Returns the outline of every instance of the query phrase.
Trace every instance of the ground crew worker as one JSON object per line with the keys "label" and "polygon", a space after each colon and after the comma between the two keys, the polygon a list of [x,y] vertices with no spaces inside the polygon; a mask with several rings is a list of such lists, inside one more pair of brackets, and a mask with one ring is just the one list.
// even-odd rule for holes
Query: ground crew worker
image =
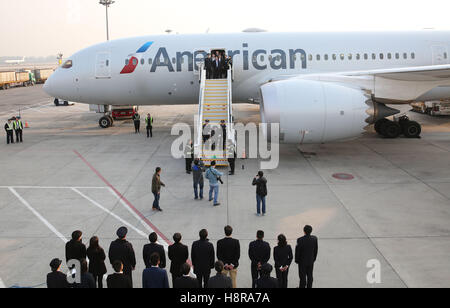
{"label": "ground crew worker", "polygon": [[153,123],[153,118],[149,113],[145,119],[147,135],[147,138],[153,137],[152,131]]}
{"label": "ground crew worker", "polygon": [[14,134],[13,136],[14,125],[12,121],[12,119],[8,119],[8,121],[5,125],[4,127],[6,132],[7,142],[7,144],[14,143]]}
{"label": "ground crew worker", "polygon": [[191,174],[192,168],[192,164],[194,157],[194,153],[193,144],[191,140],[190,140],[186,146],[185,149],[184,153],[186,164],[186,172],[187,174]]}
{"label": "ground crew worker", "polygon": [[17,143],[21,142],[22,144],[23,140],[23,122],[22,122],[20,117],[17,117],[15,122],[14,123],[14,128],[16,135],[16,141]]}
{"label": "ground crew worker", "polygon": [[140,133],[140,117],[139,113],[135,113],[133,117],[134,124],[135,128],[135,134]]}
{"label": "ground crew worker", "polygon": [[229,175],[234,175],[235,173],[235,165],[237,153],[236,152],[234,144],[231,143],[228,148],[227,157],[229,163],[230,169]]}

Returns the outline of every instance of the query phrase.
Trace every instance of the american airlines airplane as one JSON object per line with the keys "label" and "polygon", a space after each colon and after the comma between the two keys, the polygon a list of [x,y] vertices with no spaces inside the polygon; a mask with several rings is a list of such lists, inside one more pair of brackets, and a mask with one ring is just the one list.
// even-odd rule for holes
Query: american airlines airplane
{"label": "american airlines airplane", "polygon": [[21,58],[23,59],[11,60],[5,60],[5,63],[10,64],[17,64],[15,65],[22,63],[24,63],[25,59],[25,57]]}
{"label": "american airlines airplane", "polygon": [[450,69],[449,60],[450,32],[425,30],[416,32],[287,33],[263,33],[259,32],[230,34],[170,35],[141,37],[117,40],[103,43],[82,50],[71,56],[47,81],[43,89],[51,96],[66,100],[89,104],[104,105],[158,105],[191,104],[197,101],[199,96],[199,65],[210,50],[225,50],[233,59],[233,103],[259,102],[262,123],[280,123],[280,139],[286,143],[319,143],[352,138],[361,134],[368,125],[374,124],[377,131],[386,137],[395,138],[402,132],[408,138],[418,137],[421,132],[420,124],[406,119],[396,123],[385,118],[400,112],[385,104],[409,104],[413,102],[446,99],[450,99]]}

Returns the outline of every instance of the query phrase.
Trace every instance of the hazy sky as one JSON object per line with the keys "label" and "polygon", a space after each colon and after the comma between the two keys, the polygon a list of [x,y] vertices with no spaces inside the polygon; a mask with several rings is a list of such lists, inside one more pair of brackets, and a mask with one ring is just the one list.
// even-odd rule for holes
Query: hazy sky
{"label": "hazy sky", "polygon": [[[274,31],[402,30],[414,30],[426,28],[433,28],[441,30],[450,30],[450,1],[446,0],[318,0],[303,1],[299,0],[223,0],[219,1],[177,0],[116,0],[110,10],[110,34],[112,39],[152,34],[160,34],[169,29],[182,33],[204,33],[209,28],[211,33],[226,32],[238,32],[250,27],[256,27]],[[105,9],[95,0],[0,0],[0,56],[43,56],[52,55],[62,52],[67,57],[78,50],[106,39],[105,28]]]}

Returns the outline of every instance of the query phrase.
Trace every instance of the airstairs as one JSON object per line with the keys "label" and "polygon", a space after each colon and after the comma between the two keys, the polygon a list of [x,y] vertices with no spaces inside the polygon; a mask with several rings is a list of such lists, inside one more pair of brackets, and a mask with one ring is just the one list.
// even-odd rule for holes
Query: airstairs
{"label": "airstairs", "polygon": [[[206,79],[206,71],[202,66],[200,82],[199,107],[197,129],[198,135],[194,143],[196,157],[201,158],[204,164],[209,166],[212,161],[216,161],[217,166],[228,166],[227,149],[229,152],[231,144],[235,149],[235,134],[233,122],[232,93],[232,69],[228,70],[227,79]],[[221,126],[224,122],[226,126],[226,134],[225,149],[223,146],[223,130]],[[203,135],[210,135],[211,131],[215,131],[214,137],[204,140]]]}

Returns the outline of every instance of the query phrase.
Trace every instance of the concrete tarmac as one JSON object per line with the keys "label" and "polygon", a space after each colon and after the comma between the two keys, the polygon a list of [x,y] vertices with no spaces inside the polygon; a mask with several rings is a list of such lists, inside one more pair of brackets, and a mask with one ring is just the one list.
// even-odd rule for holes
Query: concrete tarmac
{"label": "concrete tarmac", "polygon": [[[349,142],[307,146],[281,145],[281,161],[278,169],[265,172],[269,183],[268,216],[256,217],[255,188],[250,184],[259,167],[258,160],[238,160],[236,176],[224,176],[220,199],[222,205],[216,208],[206,201],[194,201],[191,176],[184,173],[184,160],[175,160],[170,154],[171,144],[178,137],[169,135],[172,125],[181,122],[192,124],[196,105],[141,107],[141,116],[150,111],[155,118],[154,139],[146,139],[144,124],[136,135],[131,121],[115,122],[114,127],[105,130],[98,127],[99,114],[90,113],[87,105],[78,104],[68,107],[55,107],[38,86],[0,91],[0,114],[5,120],[18,105],[23,106],[22,118],[31,125],[24,133],[24,143],[6,146],[4,140],[0,145],[0,262],[0,281],[7,287],[44,287],[50,260],[56,257],[64,259],[64,244],[74,230],[82,230],[85,244],[93,234],[100,237],[100,243],[107,251],[118,227],[125,225],[130,229],[128,238],[134,246],[138,263],[134,276],[134,287],[140,287],[143,268],[142,249],[150,232],[154,230],[160,234],[160,243],[168,244],[175,232],[183,233],[183,242],[190,246],[202,228],[208,229],[211,242],[215,244],[223,236],[223,227],[229,223],[235,230],[234,237],[241,241],[241,257],[238,278],[238,287],[251,287],[248,247],[259,229],[264,230],[271,247],[275,247],[277,235],[284,232],[293,248],[305,224],[311,224],[319,240],[319,255],[315,268],[315,287],[450,287],[450,126],[448,118],[434,118],[417,114],[410,115],[424,125],[423,139],[382,139],[371,130],[359,138]],[[168,187],[162,190],[161,202],[164,213],[152,212],[151,176],[158,165],[163,168],[162,179]],[[259,121],[259,107],[252,105],[235,105],[236,122]],[[381,265],[381,284],[369,284],[367,262],[376,259]],[[289,287],[298,287],[297,265],[293,264],[289,276]],[[334,173],[349,173],[355,179],[347,181],[335,179]],[[108,273],[113,271],[108,263]]]}

